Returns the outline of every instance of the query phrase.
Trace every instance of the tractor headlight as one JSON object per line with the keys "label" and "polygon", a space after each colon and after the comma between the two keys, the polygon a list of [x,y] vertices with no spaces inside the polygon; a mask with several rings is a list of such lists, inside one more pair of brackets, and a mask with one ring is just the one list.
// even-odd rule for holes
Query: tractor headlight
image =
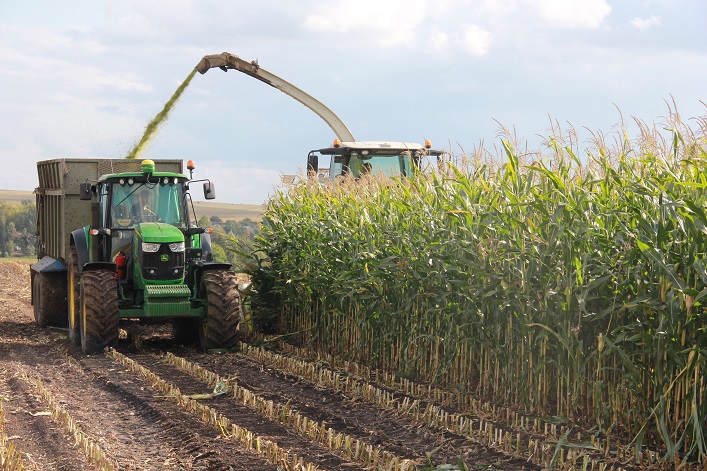
{"label": "tractor headlight", "polygon": [[185,242],[183,241],[181,242],[171,243],[170,242],[169,247],[172,252],[184,252],[185,250]]}
{"label": "tractor headlight", "polygon": [[154,253],[159,251],[161,244],[157,243],[153,243],[143,242],[142,244],[142,248],[143,252],[150,253]]}

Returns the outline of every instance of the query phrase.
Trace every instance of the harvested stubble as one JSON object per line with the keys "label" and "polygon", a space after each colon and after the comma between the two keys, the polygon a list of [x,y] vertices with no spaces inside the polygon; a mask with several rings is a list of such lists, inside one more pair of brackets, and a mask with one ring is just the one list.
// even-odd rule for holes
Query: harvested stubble
{"label": "harvested stubble", "polygon": [[327,447],[334,452],[348,460],[352,460],[372,469],[383,469],[393,471],[406,471],[415,469],[415,464],[409,460],[401,458],[380,448],[342,433],[337,432],[323,422],[318,422],[308,418],[287,405],[267,400],[254,393],[231,382],[215,373],[185,359],[168,353],[166,357],[167,362],[180,369],[213,386],[223,383],[228,383],[230,394],[235,400],[256,411],[269,419],[291,428],[295,432]]}
{"label": "harvested stubble", "polygon": [[103,449],[86,433],[81,428],[78,424],[62,406],[52,393],[43,383],[39,378],[35,378],[28,375],[23,375],[22,379],[32,386],[38,391],[39,395],[50,411],[52,419],[63,427],[69,435],[73,438],[75,445],[99,471],[112,471],[118,468],[116,464],[108,457]]}
{"label": "harvested stubble", "polygon": [[543,417],[557,416],[633,445],[633,462],[643,461],[645,446],[655,450],[661,461],[707,462],[707,395],[704,372],[707,361],[707,229],[707,117],[698,118],[699,130],[693,131],[673,112],[665,125],[669,135],[639,122],[642,135],[631,141],[623,131],[611,147],[600,134],[581,160],[572,133],[549,136],[545,151],[526,163],[509,141],[503,141],[505,163],[497,166],[479,159],[395,184],[343,184],[325,187],[307,181],[272,199],[266,210],[258,270],[252,274],[261,299],[252,299],[254,307],[278,305],[281,326],[318,349],[414,379],[419,379]]}
{"label": "harvested stubble", "polygon": [[[386,371],[375,369],[309,348],[298,347],[277,341],[277,348],[298,358],[290,358],[245,345],[240,346],[244,354],[267,362],[277,368],[285,368],[288,372],[303,374],[308,377],[319,377],[323,374],[330,377],[339,373],[330,372],[321,365],[329,365],[363,381],[372,381],[393,389],[406,396],[397,407],[402,413],[417,412],[416,406],[420,403],[416,399],[436,405],[438,410],[448,407],[476,416],[471,418],[464,414],[447,414],[442,422],[449,430],[493,447],[499,451],[526,458],[530,462],[546,467],[551,460],[558,466],[574,468],[580,457],[584,469],[595,470],[609,462],[612,469],[617,466],[616,461],[623,463],[632,459],[632,446],[621,442],[612,443],[610,436],[603,439],[582,430],[573,433],[578,428],[571,425],[560,425],[547,422],[544,418],[530,417],[506,407],[500,407],[490,402],[482,402],[471,396],[398,377]],[[538,437],[541,433],[554,446],[564,435],[563,445],[569,449],[565,455],[565,448],[556,449],[558,456],[539,453],[543,443]],[[638,456],[638,464],[655,464],[657,460],[656,452],[646,449]],[[453,428],[449,429],[448,420],[455,424]],[[494,427],[494,423],[503,424],[501,428]],[[260,343],[268,340],[260,336]],[[309,371],[321,371],[313,375]],[[382,404],[390,408],[394,404]],[[479,431],[474,432],[476,423]],[[568,438],[570,431],[574,436]]]}
{"label": "harvested stubble", "polygon": [[106,355],[136,374],[140,375],[149,382],[152,388],[162,392],[167,397],[174,399],[179,406],[201,418],[205,422],[220,430],[224,437],[240,442],[248,450],[253,450],[268,461],[279,466],[288,471],[317,471],[317,467],[313,465],[279,447],[276,443],[258,436],[243,427],[233,424],[230,420],[213,409],[181,394],[180,390],[175,386],[166,382],[152,371],[113,349],[106,349]]}
{"label": "harvested stubble", "polygon": [[[521,457],[546,469],[575,469],[578,461],[582,463],[583,469],[592,471],[608,467],[619,471],[625,469],[618,464],[628,459],[625,449],[618,455],[622,460],[608,459],[611,441],[595,440],[593,436],[590,442],[583,441],[580,437],[567,439],[573,427],[558,427],[554,424],[544,423],[545,441],[538,439],[537,434],[542,433],[542,422],[536,419],[521,433],[494,424],[497,414],[495,409],[489,410],[487,415],[492,419],[482,419],[449,412],[436,405],[408,397],[394,398],[394,393],[329,369],[321,365],[282,355],[241,343],[240,348],[242,354],[291,375],[298,376],[317,385],[337,391],[396,412],[419,424],[456,434],[510,456]],[[653,456],[647,450],[645,456]]]}
{"label": "harvested stubble", "polygon": [[4,404],[5,398],[0,395],[0,470],[5,471],[24,471],[27,467],[22,457],[22,453],[16,448],[15,443],[9,440],[5,432],[5,413]]}

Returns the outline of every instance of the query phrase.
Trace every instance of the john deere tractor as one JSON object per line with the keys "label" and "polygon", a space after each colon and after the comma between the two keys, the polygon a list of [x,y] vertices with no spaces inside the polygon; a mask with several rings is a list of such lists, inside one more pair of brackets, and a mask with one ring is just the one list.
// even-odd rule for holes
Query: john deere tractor
{"label": "john deere tractor", "polygon": [[[83,163],[76,158],[67,165],[67,160],[40,162],[40,186],[37,190],[40,254],[46,254],[32,269],[34,314],[40,324],[57,323],[57,311],[68,312],[69,340],[87,353],[98,352],[117,343],[120,321],[130,319],[148,322],[172,322],[175,340],[184,343],[199,341],[203,349],[228,349],[236,344],[239,324],[242,319],[240,299],[235,275],[230,264],[212,261],[209,230],[197,226],[188,189],[198,181],[190,180],[194,165],[189,161],[190,177],[178,172],[156,171],[153,160],[143,160],[138,171],[104,174],[94,181],[84,181],[78,185],[80,203],[72,209],[90,206],[90,225],[72,230],[66,227],[70,218],[63,209],[55,210],[49,199],[51,191],[42,191],[42,164],[50,170],[60,162],[80,175]],[[48,275],[66,269],[66,310],[62,309],[57,300],[42,298],[42,293],[57,292],[46,285],[59,278]],[[199,180],[203,185],[205,199],[215,198],[214,184],[207,180]],[[54,250],[41,241],[51,242],[69,231],[66,250],[60,242]],[[53,213],[61,214],[59,224],[48,223]],[[72,199],[64,195],[64,204]]]}

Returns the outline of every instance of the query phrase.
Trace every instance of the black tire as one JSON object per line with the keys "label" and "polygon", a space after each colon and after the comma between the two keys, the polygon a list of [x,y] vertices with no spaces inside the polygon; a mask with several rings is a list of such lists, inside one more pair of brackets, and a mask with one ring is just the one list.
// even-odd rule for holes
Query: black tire
{"label": "black tire", "polygon": [[33,298],[34,316],[37,324],[43,327],[47,326],[66,327],[67,318],[65,297],[66,293],[66,279],[63,272],[51,272],[47,273],[35,273],[33,280]]}
{"label": "black tire", "polygon": [[195,344],[199,337],[198,333],[199,325],[196,318],[177,318],[172,321],[172,329],[174,341],[178,344],[183,345]]}
{"label": "black tire", "polygon": [[204,273],[202,277],[200,293],[207,303],[207,319],[199,322],[200,326],[198,330],[201,348],[205,351],[213,349],[231,349],[237,344],[239,324],[243,318],[240,308],[240,297],[234,272],[230,270],[212,270]]}
{"label": "black tire", "polygon": [[81,346],[80,327],[80,314],[81,308],[79,282],[79,272],[77,250],[75,245],[71,245],[68,258],[67,287],[67,315],[69,335],[69,339],[72,344],[76,346]]}
{"label": "black tire", "polygon": [[81,345],[83,352],[89,354],[102,352],[107,347],[115,346],[118,340],[119,330],[119,316],[117,282],[114,271],[102,270],[91,270],[81,274]]}

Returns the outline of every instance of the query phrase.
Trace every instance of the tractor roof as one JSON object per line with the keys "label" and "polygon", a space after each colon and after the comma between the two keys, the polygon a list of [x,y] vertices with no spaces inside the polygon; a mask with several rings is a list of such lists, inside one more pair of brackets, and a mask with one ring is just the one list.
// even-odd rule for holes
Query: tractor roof
{"label": "tractor roof", "polygon": [[415,151],[425,151],[430,155],[441,155],[443,151],[427,149],[422,144],[405,142],[381,141],[355,141],[353,142],[340,142],[338,146],[320,149],[317,151],[323,155],[328,155],[346,153],[353,151],[358,151],[369,150],[377,153],[389,151],[394,152],[396,151],[401,152],[408,150]]}

